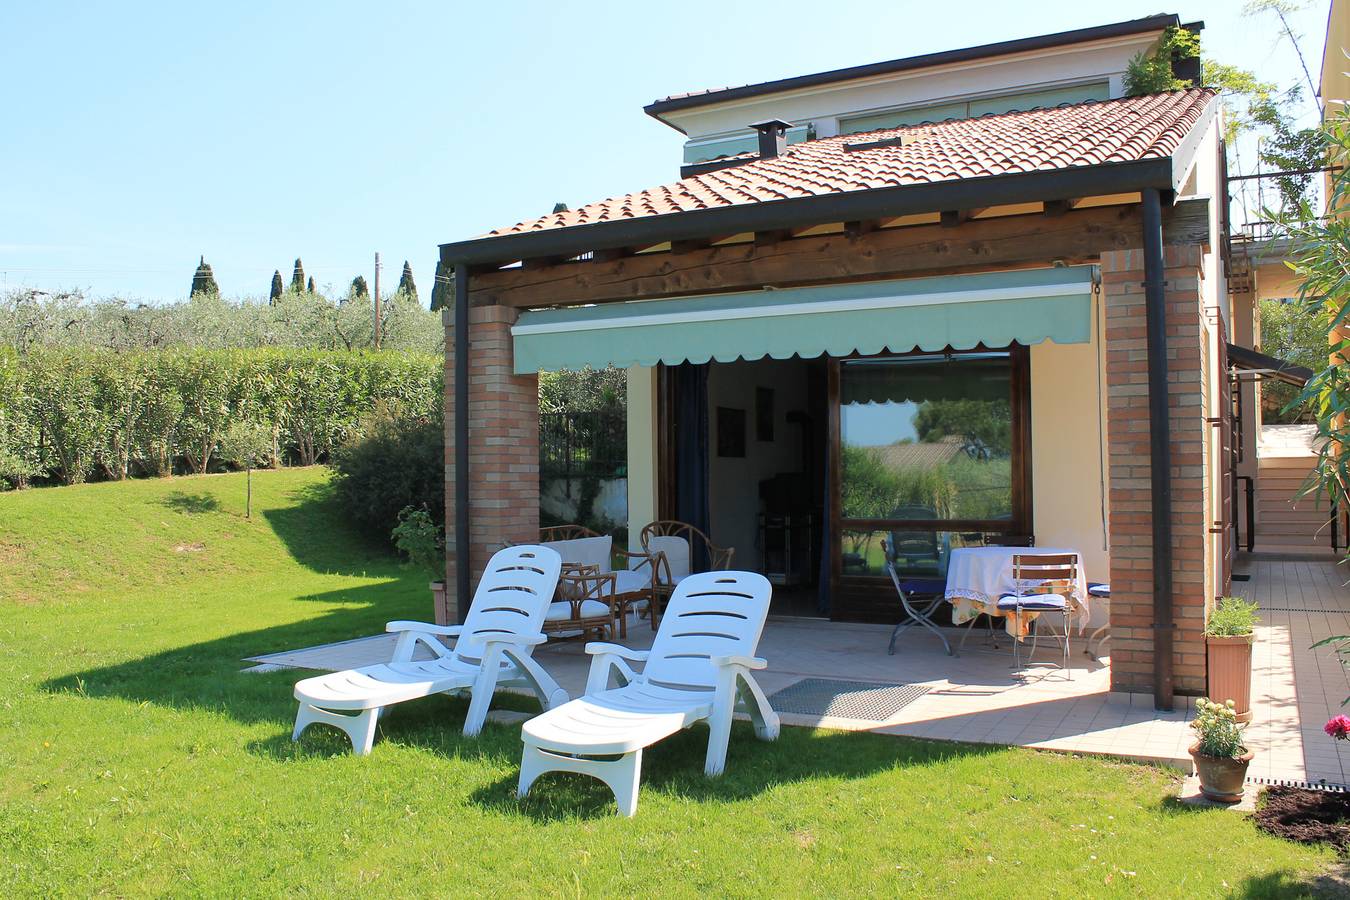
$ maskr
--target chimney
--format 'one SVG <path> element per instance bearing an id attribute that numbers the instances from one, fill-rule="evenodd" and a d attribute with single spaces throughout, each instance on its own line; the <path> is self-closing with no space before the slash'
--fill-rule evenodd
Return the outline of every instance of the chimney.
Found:
<path id="1" fill-rule="evenodd" d="M 759 159 L 775 159 L 784 152 L 787 146 L 786 131 L 793 125 L 784 121 L 776 119 L 755 123 L 748 126 L 758 131 L 759 149 Z"/>

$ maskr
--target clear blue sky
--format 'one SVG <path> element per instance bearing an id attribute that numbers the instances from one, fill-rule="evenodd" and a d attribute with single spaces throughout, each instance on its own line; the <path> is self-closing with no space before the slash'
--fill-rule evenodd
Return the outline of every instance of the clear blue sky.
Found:
<path id="1" fill-rule="evenodd" d="M 914 0 L 745 3 L 354 3 L 11 3 L 1 7 L 0 287 L 85 288 L 93 294 L 166 301 L 184 295 L 199 254 L 205 253 L 226 296 L 264 295 L 274 268 L 288 275 L 297 254 L 318 283 L 342 289 L 356 273 L 371 276 L 373 252 L 380 251 L 390 280 L 408 258 L 424 296 L 430 291 L 437 245 L 547 212 L 557 200 L 575 205 L 677 178 L 681 135 L 642 114 L 641 107 L 658 96 L 708 86 L 738 84 L 1144 16 L 1164 10 L 1206 22 L 1205 53 L 1286 83 L 1299 76 L 1289 47 L 1277 45 L 1272 21 L 1241 19 L 1239 0 L 1126 0 L 1110 4 L 968 0 L 956 6 Z M 1320 60 L 1328 0 L 1316 0 L 1296 18 L 1315 77 Z"/>

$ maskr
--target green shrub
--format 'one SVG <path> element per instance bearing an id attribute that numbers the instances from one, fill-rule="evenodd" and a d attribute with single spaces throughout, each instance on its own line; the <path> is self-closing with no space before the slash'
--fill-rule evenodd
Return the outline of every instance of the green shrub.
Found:
<path id="1" fill-rule="evenodd" d="M 443 580 L 445 564 L 443 529 L 436 524 L 427 509 L 408 506 L 398 512 L 398 521 L 390 536 L 396 548 L 407 557 L 410 563 L 431 573 L 439 573 L 437 580 Z"/>
<path id="2" fill-rule="evenodd" d="M 1209 636 L 1237 636 L 1251 634 L 1256 623 L 1260 621 L 1256 613 L 1260 607 L 1254 602 L 1248 602 L 1236 597 L 1221 597 L 1211 613 L 1205 629 L 1205 634 Z"/>
<path id="3" fill-rule="evenodd" d="M 426 511 L 437 526 L 444 525 L 444 443 L 441 417 L 437 415 L 416 417 L 407 415 L 399 404 L 382 404 L 359 424 L 353 437 L 334 452 L 331 462 L 335 472 L 335 490 L 350 519 L 372 539 L 387 542 L 398 523 L 400 512 L 408 507 Z"/>

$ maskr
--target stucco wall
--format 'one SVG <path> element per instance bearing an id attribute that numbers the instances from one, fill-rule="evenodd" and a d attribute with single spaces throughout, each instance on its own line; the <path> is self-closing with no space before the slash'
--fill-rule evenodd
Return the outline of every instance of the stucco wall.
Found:
<path id="1" fill-rule="evenodd" d="M 1104 511 L 1107 472 L 1100 445 L 1106 432 L 1105 422 L 1104 377 L 1100 375 L 1098 352 L 1099 342 L 1095 335 L 1092 343 L 1063 345 L 1046 342 L 1031 347 L 1033 529 L 1038 546 L 1074 548 L 1081 553 L 1090 581 L 1109 581 L 1110 566 Z M 1093 610 L 1093 622 L 1105 622 L 1105 610 L 1100 603 Z M 1099 313 L 1093 320 L 1099 333 L 1102 321 Z"/>
<path id="2" fill-rule="evenodd" d="M 656 435 L 657 417 L 656 394 L 657 381 L 655 369 L 637 366 L 627 369 L 627 452 L 628 468 L 627 495 L 630 550 L 640 551 L 640 532 L 643 526 L 657 518 Z"/>

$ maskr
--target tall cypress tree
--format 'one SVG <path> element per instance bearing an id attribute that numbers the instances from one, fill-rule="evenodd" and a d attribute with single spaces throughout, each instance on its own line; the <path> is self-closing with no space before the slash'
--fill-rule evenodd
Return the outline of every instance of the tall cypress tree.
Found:
<path id="1" fill-rule="evenodd" d="M 290 285 L 290 289 L 296 293 L 302 293 L 305 289 L 305 283 L 306 281 L 301 258 L 295 260 L 293 273 Z"/>
<path id="2" fill-rule="evenodd" d="M 190 297 L 200 293 L 218 295 L 219 291 L 211 266 L 205 262 L 203 254 L 195 271 L 190 292 Z"/>
<path id="3" fill-rule="evenodd" d="M 352 281 L 349 290 L 349 298 L 355 300 L 361 299 L 365 300 L 369 300 L 370 294 L 368 286 L 366 281 L 362 275 L 357 275 Z"/>
<path id="4" fill-rule="evenodd" d="M 317 293 L 313 276 L 312 275 L 308 277 L 306 288 L 307 293 L 312 294 Z"/>
<path id="5" fill-rule="evenodd" d="M 454 288 L 453 271 L 438 259 L 435 272 L 430 304 L 430 311 L 435 311 L 452 308 L 453 304 Z"/>
<path id="6" fill-rule="evenodd" d="M 274 305 L 284 292 L 284 284 L 279 272 L 279 270 L 274 270 L 269 293 L 269 304 Z"/>
<path id="7" fill-rule="evenodd" d="M 405 260 L 400 280 L 398 285 L 397 292 L 403 295 L 414 303 L 419 302 L 417 291 L 414 281 L 412 271 L 409 262 Z"/>

